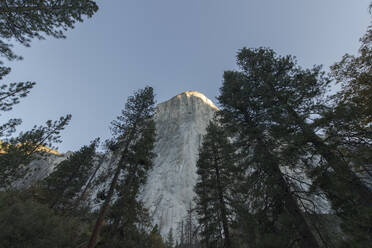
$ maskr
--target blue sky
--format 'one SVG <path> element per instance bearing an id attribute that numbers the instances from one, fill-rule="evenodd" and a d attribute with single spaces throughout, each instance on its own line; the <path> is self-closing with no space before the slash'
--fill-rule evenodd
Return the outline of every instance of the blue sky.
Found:
<path id="1" fill-rule="evenodd" d="M 2 116 L 3 120 L 12 117 L 20 117 L 24 120 L 20 129 L 24 130 L 50 119 L 56 119 L 62 115 L 72 113 L 72 122 L 62 134 L 63 143 L 58 146 L 60 151 L 76 150 L 96 137 L 106 138 L 110 137 L 109 124 L 120 112 L 127 98 L 133 91 L 146 85 L 150 85 L 154 87 L 158 104 L 181 92 L 188 90 L 200 91 L 214 101 L 222 81 L 223 70 L 235 69 L 235 55 L 239 48 L 264 46 L 272 48 L 282 55 L 290 54 L 295 55 L 302 66 L 309 67 L 315 64 L 323 64 L 326 69 L 346 53 L 356 54 L 359 46 L 359 38 L 364 34 L 371 19 L 368 10 L 369 0 L 188 0 L 107 0 L 98 2 L 100 9 L 96 15 L 82 23 L 77 24 L 75 29 L 67 32 L 67 39 L 59 40 L 51 38 L 41 41 L 35 39 L 30 48 L 15 46 L 15 51 L 24 57 L 23 61 L 11 63 L 12 73 L 6 78 L 6 82 L 31 80 L 37 83 L 31 94 L 10 112 Z"/>

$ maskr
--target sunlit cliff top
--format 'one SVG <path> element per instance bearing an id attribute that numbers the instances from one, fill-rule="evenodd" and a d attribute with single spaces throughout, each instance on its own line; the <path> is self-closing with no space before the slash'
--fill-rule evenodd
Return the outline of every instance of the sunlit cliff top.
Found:
<path id="1" fill-rule="evenodd" d="M 206 104 L 215 109 L 218 110 L 218 107 L 208 98 L 203 94 L 197 91 L 185 91 L 175 96 L 174 98 L 179 98 L 183 96 L 184 95 L 188 96 L 186 97 L 190 97 L 192 96 L 196 97 L 200 99 Z"/>

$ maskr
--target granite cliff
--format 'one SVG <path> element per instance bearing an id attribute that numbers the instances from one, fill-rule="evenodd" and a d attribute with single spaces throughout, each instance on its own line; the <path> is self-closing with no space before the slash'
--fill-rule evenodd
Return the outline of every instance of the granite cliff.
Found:
<path id="1" fill-rule="evenodd" d="M 177 225 L 187 213 L 187 209 L 194 196 L 193 188 L 196 182 L 196 162 L 198 158 L 198 151 L 202 137 L 205 133 L 206 128 L 209 122 L 218 108 L 209 99 L 199 92 L 193 91 L 187 91 L 176 96 L 165 102 L 159 104 L 156 109 L 156 116 L 155 116 L 157 132 L 157 137 L 154 151 L 157 155 L 154 161 L 154 166 L 148 176 L 148 181 L 144 188 L 141 196 L 146 205 L 149 209 L 154 222 L 158 225 L 162 235 L 166 235 L 171 227 L 176 230 Z"/>

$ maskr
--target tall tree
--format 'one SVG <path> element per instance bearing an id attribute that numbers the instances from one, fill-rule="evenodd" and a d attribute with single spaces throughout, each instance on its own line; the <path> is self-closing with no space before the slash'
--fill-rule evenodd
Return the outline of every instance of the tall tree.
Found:
<path id="1" fill-rule="evenodd" d="M 88 247 L 89 248 L 94 248 L 102 225 L 106 212 L 110 207 L 110 203 L 116 191 L 118 192 L 118 200 L 121 201 L 125 197 L 129 198 L 130 202 L 136 204 L 136 198 L 140 186 L 145 183 L 148 171 L 152 166 L 152 160 L 155 155 L 152 151 L 155 139 L 155 124 L 153 119 L 154 111 L 154 101 L 153 88 L 149 87 L 136 91 L 133 96 L 129 97 L 122 113 L 116 120 L 112 122 L 112 130 L 114 135 L 114 139 L 111 143 L 111 148 L 114 154 L 118 158 L 114 164 L 114 173 L 107 193 L 105 196 L 105 200 L 101 207 Z M 117 221 L 114 225 L 119 225 L 122 221 L 119 214 Z M 125 236 L 125 231 L 121 234 Z"/>
<path id="2" fill-rule="evenodd" d="M 282 57 L 277 55 L 270 49 L 249 49 L 243 48 L 238 55 L 238 64 L 242 70 L 243 80 L 242 91 L 254 91 L 254 97 L 246 100 L 246 104 L 259 107 L 265 114 L 265 121 L 268 125 L 267 131 L 280 142 L 277 147 L 282 150 L 287 150 L 293 156 L 292 163 L 299 159 L 303 160 L 309 157 L 315 157 L 319 159 L 307 162 L 309 174 L 313 181 L 312 190 L 319 188 L 326 193 L 336 213 L 347 222 L 351 220 L 370 218 L 370 209 L 372 205 L 372 191 L 355 171 L 351 160 L 345 159 L 345 155 L 354 154 L 354 157 L 366 157 L 366 145 L 360 146 L 365 149 L 347 149 L 338 145 L 342 139 L 341 132 L 337 133 L 333 127 L 342 126 L 348 129 L 360 124 L 355 124 L 364 114 L 350 122 L 351 118 L 339 119 L 340 113 L 350 113 L 350 110 L 356 110 L 354 114 L 360 112 L 350 103 L 338 105 L 335 109 L 325 103 L 324 93 L 330 81 L 318 67 L 308 70 L 303 69 L 297 65 L 293 57 L 289 56 Z M 360 80 L 368 79 L 369 69 L 365 65 L 360 68 Z M 354 132 L 354 137 L 347 142 L 352 146 L 353 141 L 364 139 L 361 135 Z M 363 168 L 369 167 L 368 160 L 364 159 L 364 163 L 359 159 Z M 366 61 L 368 61 L 367 45 L 363 47 L 365 53 Z M 325 138 L 319 136 L 319 130 L 325 132 Z M 366 224 L 364 230 L 370 230 L 370 224 Z M 368 144 L 370 137 L 366 139 Z M 346 124 L 348 119 L 350 124 Z M 363 133 L 368 135 L 368 131 Z"/>
<path id="3" fill-rule="evenodd" d="M 224 73 L 224 80 L 223 85 L 220 89 L 221 93 L 218 99 L 221 105 L 220 120 L 226 129 L 230 132 L 241 154 L 241 166 L 245 166 L 248 173 L 258 173 L 259 177 L 255 184 L 250 183 L 249 185 L 258 185 L 259 196 L 254 198 L 271 201 L 269 205 L 275 204 L 279 209 L 282 208 L 287 212 L 290 217 L 291 225 L 296 226 L 300 247 L 320 247 L 300 208 L 290 186 L 280 168 L 288 164 L 282 164 L 278 154 L 279 146 L 277 146 L 278 142 L 271 134 L 271 129 L 272 121 L 267 119 L 269 114 L 281 115 L 280 109 L 274 109 L 268 112 L 266 108 L 267 100 L 273 97 L 266 89 L 260 87 L 259 76 L 265 73 L 264 68 L 259 67 L 257 71 L 252 72 L 252 79 L 249 73 L 228 71 Z M 259 188 L 260 180 L 263 180 L 266 189 L 263 193 Z M 254 180 L 254 176 L 249 178 Z M 238 60 L 241 58 L 239 53 Z M 257 208 L 261 209 L 262 205 Z"/>
<path id="4" fill-rule="evenodd" d="M 199 152 L 199 158 L 196 165 L 198 177 L 197 183 L 195 187 L 196 197 L 196 209 L 199 215 L 199 222 L 203 228 L 202 233 L 204 240 L 208 247 L 219 247 L 219 240 L 223 240 L 223 247 L 232 248 L 232 241 L 230 235 L 230 221 L 231 215 L 229 201 L 229 195 L 231 195 L 231 189 L 236 178 L 237 174 L 237 169 L 234 163 L 235 150 L 229 141 L 223 129 L 211 121 L 207 128 L 207 133 L 204 137 L 202 145 Z"/>
<path id="5" fill-rule="evenodd" d="M 254 90 L 257 98 L 251 98 L 251 104 L 260 104 L 261 109 L 266 112 L 266 120 L 270 125 L 270 132 L 282 141 L 288 140 L 288 136 L 295 140 L 295 136 L 302 138 L 302 147 L 307 143 L 311 144 L 311 148 L 324 159 L 327 165 L 339 178 L 343 178 L 343 182 L 348 185 L 348 192 L 341 192 L 347 194 L 347 197 L 354 194 L 354 200 L 360 205 L 368 207 L 372 204 L 372 192 L 360 179 L 352 170 L 349 165 L 339 156 L 332 146 L 319 136 L 316 132 L 317 122 L 315 121 L 311 123 L 314 115 L 320 114 L 328 109 L 322 100 L 327 86 L 329 85 L 329 79 L 325 78 L 320 66 L 307 71 L 297 65 L 293 57 L 289 56 L 281 57 L 276 55 L 274 51 L 270 49 L 261 48 L 257 49 L 249 49 L 243 48 L 238 55 L 238 64 L 242 70 L 245 83 L 242 90 Z M 337 194 L 335 189 L 328 192 L 333 195 Z M 330 184 L 327 189 L 331 189 Z"/>
<path id="6" fill-rule="evenodd" d="M 372 181 L 372 99 L 372 26 L 370 25 L 367 30 L 366 34 L 360 39 L 361 45 L 357 56 L 347 54 L 343 56 L 342 60 L 331 67 L 331 75 L 335 82 L 341 85 L 342 90 L 332 97 L 335 102 L 335 107 L 330 111 L 324 113 L 321 120 L 325 130 L 328 142 L 332 144 L 340 155 L 364 181 L 364 183 L 371 185 Z M 370 234 L 372 229 L 372 205 L 368 206 L 364 206 L 356 203 L 352 192 L 350 192 L 349 200 L 339 203 L 340 207 L 337 212 L 344 220 L 343 231 L 347 233 L 350 238 L 345 240 L 352 243 L 346 244 L 355 247 L 367 247 L 372 242 L 372 238 Z M 338 183 L 340 191 L 348 192 L 348 188 L 344 189 L 343 181 L 336 177 L 335 180 Z"/>

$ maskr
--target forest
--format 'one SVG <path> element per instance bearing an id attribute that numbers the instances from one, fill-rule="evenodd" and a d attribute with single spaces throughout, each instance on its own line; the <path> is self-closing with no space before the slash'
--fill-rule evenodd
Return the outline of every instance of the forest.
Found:
<path id="1" fill-rule="evenodd" d="M 187 214 L 177 230 L 170 230 L 166 237 L 162 237 L 157 224 L 153 223 L 148 210 L 138 196 L 156 157 L 153 150 L 156 139 L 155 112 L 155 93 L 152 85 L 137 90 L 127 99 L 119 116 L 110 123 L 111 138 L 104 141 L 96 138 L 58 163 L 51 173 L 27 186 L 23 182 L 32 169 L 30 164 L 37 160 L 47 159 L 62 140 L 62 131 L 68 127 L 72 116 L 66 115 L 26 131 L 17 129 L 22 122 L 21 118 L 2 120 L 0 131 L 0 248 L 42 248 L 46 247 L 97 248 L 133 247 L 152 248 L 259 248 L 277 247 L 312 248 L 320 247 L 339 248 L 369 248 L 372 243 L 372 28 L 371 23 L 365 33 L 361 35 L 358 55 L 346 54 L 326 71 L 321 65 L 303 69 L 293 55 L 280 55 L 269 47 L 250 48 L 244 47 L 237 51 L 236 60 L 237 70 L 224 70 L 217 103 L 219 110 L 208 126 L 199 150 L 194 204 L 190 204 Z M 100 11 L 95 0 L 1 0 L 0 5 L 0 112 L 9 112 L 32 92 L 35 82 L 29 81 L 9 83 L 6 77 L 12 72 L 7 63 L 23 59 L 13 51 L 14 44 L 29 47 L 32 41 L 47 38 L 61 39 L 77 24 L 87 20 Z M 331 85 L 339 85 L 340 91 L 330 92 Z"/>

